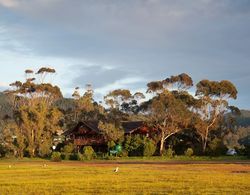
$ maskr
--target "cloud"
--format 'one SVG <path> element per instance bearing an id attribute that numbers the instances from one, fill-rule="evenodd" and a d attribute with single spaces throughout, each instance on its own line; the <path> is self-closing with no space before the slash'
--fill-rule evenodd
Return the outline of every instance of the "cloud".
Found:
<path id="1" fill-rule="evenodd" d="M 11 7 L 15 7 L 19 5 L 17 4 L 19 4 L 17 0 L 0 0 L 0 5 L 11 8 Z"/>
<path id="2" fill-rule="evenodd" d="M 4 82 L 0 82 L 0 86 L 1 88 L 5 88 L 9 86 L 10 85 Z"/>

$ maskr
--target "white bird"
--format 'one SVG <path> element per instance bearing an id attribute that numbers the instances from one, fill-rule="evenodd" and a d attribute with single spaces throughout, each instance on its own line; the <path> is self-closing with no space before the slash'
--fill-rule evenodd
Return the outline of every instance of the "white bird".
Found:
<path id="1" fill-rule="evenodd" d="M 9 165 L 8 168 L 11 168 L 13 166 Z"/>
<path id="2" fill-rule="evenodd" d="M 116 173 L 119 171 L 119 167 L 115 167 L 117 168 L 113 171 Z"/>

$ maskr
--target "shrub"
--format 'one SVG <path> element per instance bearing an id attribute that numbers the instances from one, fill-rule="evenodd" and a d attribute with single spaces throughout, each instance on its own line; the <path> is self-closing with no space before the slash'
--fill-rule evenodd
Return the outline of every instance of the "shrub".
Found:
<path id="1" fill-rule="evenodd" d="M 246 145 L 248 146 L 245 146 L 245 151 L 248 158 L 250 158 L 250 145 Z"/>
<path id="2" fill-rule="evenodd" d="M 61 156 L 63 160 L 70 160 L 71 158 L 72 153 L 62 153 Z"/>
<path id="3" fill-rule="evenodd" d="M 62 158 L 65 160 L 72 160 L 72 155 L 74 151 L 75 148 L 73 143 L 70 143 L 66 145 L 62 148 L 61 152 L 62 150 Z M 74 158 L 74 160 L 78 159 L 76 158 L 78 157 Z"/>
<path id="4" fill-rule="evenodd" d="M 79 152 L 76 154 L 76 157 L 79 162 L 80 161 L 84 161 L 85 159 L 84 155 Z"/>
<path id="5" fill-rule="evenodd" d="M 72 143 L 68 143 L 70 144 L 65 145 L 62 150 L 63 153 L 69 154 L 74 152 L 74 144 Z"/>
<path id="6" fill-rule="evenodd" d="M 126 136 L 124 146 L 124 148 L 127 152 L 128 150 L 128 155 L 131 156 L 142 156 L 143 154 L 143 146 L 144 140 L 142 136 L 140 135 L 134 135 L 130 136 Z"/>
<path id="7" fill-rule="evenodd" d="M 184 154 L 186 155 L 184 156 L 191 157 L 194 153 L 192 148 L 188 148 L 185 152 Z"/>
<path id="8" fill-rule="evenodd" d="M 0 145 L 0 158 L 4 157 L 5 156 L 7 152 L 5 147 L 1 144 Z"/>
<path id="9" fill-rule="evenodd" d="M 156 146 L 154 142 L 152 140 L 148 139 L 146 139 L 143 146 L 143 156 L 145 156 L 150 157 L 148 156 L 153 156 L 156 150 Z"/>
<path id="10" fill-rule="evenodd" d="M 60 162 L 61 160 L 61 153 L 59 152 L 53 152 L 51 156 L 51 161 L 56 162 Z"/>
<path id="11" fill-rule="evenodd" d="M 90 160 L 94 158 L 95 154 L 95 153 L 92 147 L 90 146 L 85 146 L 83 149 L 83 155 L 86 160 Z"/>
<path id="12" fill-rule="evenodd" d="M 208 145 L 208 154 L 212 156 L 214 156 L 225 155 L 227 151 L 227 149 L 222 140 L 218 138 L 214 138 Z"/>
<path id="13" fill-rule="evenodd" d="M 69 160 L 78 160 L 78 153 L 71 153 L 69 156 Z"/>
<path id="14" fill-rule="evenodd" d="M 45 141 L 46 142 L 44 142 L 40 145 L 39 152 L 39 156 L 43 158 L 48 157 L 49 157 L 49 156 L 51 153 L 51 148 L 50 144 Z"/>
<path id="15" fill-rule="evenodd" d="M 126 150 L 122 150 L 118 155 L 118 156 L 123 157 L 128 157 L 128 152 Z"/>
<path id="16" fill-rule="evenodd" d="M 164 152 L 164 156 L 166 156 L 168 158 L 172 158 L 174 154 L 174 149 L 173 151 L 171 147 L 170 147 Z"/>
<path id="17" fill-rule="evenodd" d="M 109 150 L 113 149 L 116 145 L 114 141 L 109 141 L 108 144 L 108 150 Z"/>

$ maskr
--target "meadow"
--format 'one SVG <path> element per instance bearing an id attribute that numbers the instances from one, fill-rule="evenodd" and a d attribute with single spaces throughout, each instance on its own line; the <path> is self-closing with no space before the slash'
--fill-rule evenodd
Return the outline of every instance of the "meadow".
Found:
<path id="1" fill-rule="evenodd" d="M 46 161 L 14 162 L 2 161 L 0 164 L 0 194 L 76 194 L 242 194 L 250 194 L 250 164 L 244 164 L 157 164 L 126 164 L 106 163 L 102 162 L 98 163 L 68 162 L 58 162 L 58 163 Z M 113 170 L 118 166 L 120 171 L 116 174 Z"/>

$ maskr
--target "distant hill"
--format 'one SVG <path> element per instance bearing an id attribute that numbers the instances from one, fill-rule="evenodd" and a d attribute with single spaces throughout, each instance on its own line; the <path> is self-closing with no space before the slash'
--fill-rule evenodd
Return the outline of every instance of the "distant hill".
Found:
<path id="1" fill-rule="evenodd" d="M 0 92 L 0 119 L 2 119 L 6 116 L 12 116 L 12 114 L 11 103 L 9 99 L 4 93 Z"/>
<path id="2" fill-rule="evenodd" d="M 250 110 L 241 110 L 241 115 L 237 117 L 236 118 L 238 125 L 244 127 L 250 126 Z"/>

